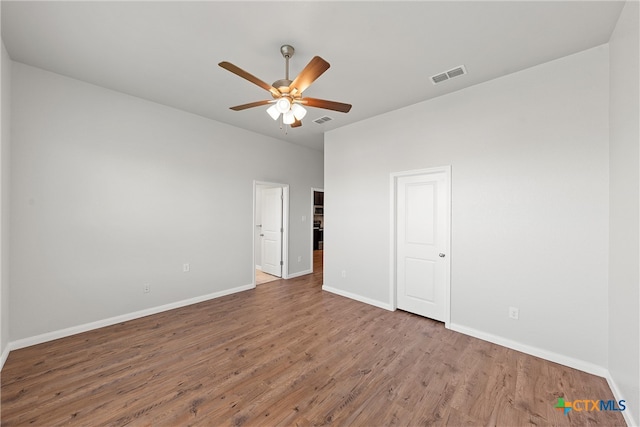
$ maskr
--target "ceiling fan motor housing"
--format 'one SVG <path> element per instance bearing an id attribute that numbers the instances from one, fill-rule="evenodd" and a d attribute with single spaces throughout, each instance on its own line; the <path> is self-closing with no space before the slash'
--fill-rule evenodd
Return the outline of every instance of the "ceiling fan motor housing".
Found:
<path id="1" fill-rule="evenodd" d="M 286 94 L 289 92 L 289 88 L 292 82 L 291 80 L 287 79 L 281 79 L 276 81 L 271 85 L 274 87 L 279 90 L 282 94 Z M 276 97 L 275 94 L 274 97 Z"/>

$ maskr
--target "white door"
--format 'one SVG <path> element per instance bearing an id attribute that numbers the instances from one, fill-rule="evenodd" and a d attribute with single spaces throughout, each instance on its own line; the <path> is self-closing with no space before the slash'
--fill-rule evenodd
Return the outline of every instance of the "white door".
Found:
<path id="1" fill-rule="evenodd" d="M 283 195 L 281 187 L 263 189 L 262 197 L 262 248 L 262 270 L 267 273 L 278 277 L 282 277 L 282 243 L 283 221 Z"/>
<path id="2" fill-rule="evenodd" d="M 395 232 L 396 252 L 396 265 L 397 307 L 404 310 L 440 321 L 447 321 L 448 311 L 449 269 L 449 256 L 448 252 L 450 236 L 449 223 L 450 197 L 449 170 L 437 169 L 433 172 L 403 175 L 396 176 L 395 182 L 396 204 L 396 228 Z"/>

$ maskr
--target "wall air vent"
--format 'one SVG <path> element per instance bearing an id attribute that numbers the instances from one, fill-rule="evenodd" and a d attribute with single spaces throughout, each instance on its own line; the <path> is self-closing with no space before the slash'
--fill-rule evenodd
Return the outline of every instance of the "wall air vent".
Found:
<path id="1" fill-rule="evenodd" d="M 442 73 L 440 73 L 431 77 L 431 80 L 434 85 L 441 83 L 445 81 L 462 75 L 467 74 L 465 67 L 462 65 Z"/>
<path id="2" fill-rule="evenodd" d="M 320 125 L 332 120 L 334 120 L 330 117 L 328 116 L 324 116 L 317 119 L 313 120 L 313 122 Z"/>

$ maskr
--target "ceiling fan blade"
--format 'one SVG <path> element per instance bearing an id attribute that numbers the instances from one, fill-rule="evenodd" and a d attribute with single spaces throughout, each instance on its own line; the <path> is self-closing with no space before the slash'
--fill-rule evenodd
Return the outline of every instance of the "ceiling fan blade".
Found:
<path id="1" fill-rule="evenodd" d="M 291 84 L 289 87 L 291 93 L 301 93 L 305 90 L 321 75 L 330 67 L 330 64 L 320 57 L 316 55 L 299 74 Z"/>
<path id="2" fill-rule="evenodd" d="M 298 127 L 302 126 L 302 122 L 301 121 L 296 119 L 293 124 L 290 125 L 291 128 Z"/>
<path id="3" fill-rule="evenodd" d="M 224 61 L 217 64 L 221 67 L 249 81 L 266 90 L 271 92 L 274 96 L 279 97 L 281 96 L 280 92 L 275 88 L 263 81 L 249 73 L 238 67 L 226 61 Z"/>
<path id="4" fill-rule="evenodd" d="M 304 105 L 312 107 L 327 109 L 345 113 L 349 112 L 352 106 L 351 104 L 342 103 L 333 101 L 324 100 L 322 99 L 310 98 L 306 97 L 308 98 L 303 98 L 297 101 Z"/>
<path id="5" fill-rule="evenodd" d="M 235 111 L 239 111 L 244 110 L 250 108 L 256 107 L 269 104 L 270 103 L 274 101 L 266 100 L 262 100 L 264 101 L 258 101 L 254 102 L 231 107 L 229 108 Z"/>

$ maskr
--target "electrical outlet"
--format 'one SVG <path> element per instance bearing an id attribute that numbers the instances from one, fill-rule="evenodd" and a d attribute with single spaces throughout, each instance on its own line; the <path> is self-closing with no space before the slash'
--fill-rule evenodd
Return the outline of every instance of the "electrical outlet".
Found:
<path id="1" fill-rule="evenodd" d="M 190 270 L 190 264 L 188 263 L 184 263 L 183 266 L 183 272 L 189 272 Z"/>
<path id="2" fill-rule="evenodd" d="M 516 320 L 520 319 L 519 318 L 519 309 L 515 307 L 509 307 L 509 318 Z"/>
<path id="3" fill-rule="evenodd" d="M 143 293 L 149 293 L 150 291 L 150 285 L 148 284 L 144 284 L 143 287 Z"/>
<path id="4" fill-rule="evenodd" d="M 346 270 L 342 270 L 341 274 L 342 278 L 346 278 Z"/>
<path id="5" fill-rule="evenodd" d="M 297 261 L 300 262 L 301 262 L 302 258 L 301 256 L 298 256 Z"/>

